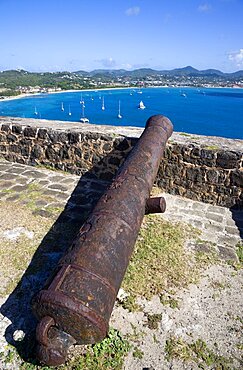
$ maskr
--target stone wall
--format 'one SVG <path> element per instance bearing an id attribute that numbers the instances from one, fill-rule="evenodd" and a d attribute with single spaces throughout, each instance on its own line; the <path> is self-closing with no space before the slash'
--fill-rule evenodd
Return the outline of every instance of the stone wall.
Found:
<path id="1" fill-rule="evenodd" d="M 34 165 L 42 165 L 81 175 L 85 173 L 91 177 L 101 178 L 105 180 L 111 180 L 120 165 L 136 142 L 143 129 L 131 127 L 99 126 L 72 122 L 52 121 L 4 117 L 0 117 L 0 156 L 9 161 Z M 167 145 L 165 157 L 161 162 L 156 182 L 159 187 L 169 193 L 176 194 L 193 199 L 229 207 L 236 205 L 243 206 L 243 141 L 214 137 L 208 137 L 197 135 L 191 135 L 183 133 L 174 133 Z"/>

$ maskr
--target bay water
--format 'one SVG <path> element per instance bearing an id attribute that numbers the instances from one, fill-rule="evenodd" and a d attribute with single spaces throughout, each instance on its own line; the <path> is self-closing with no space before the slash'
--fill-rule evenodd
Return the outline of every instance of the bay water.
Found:
<path id="1" fill-rule="evenodd" d="M 165 115 L 172 121 L 175 131 L 204 135 L 243 139 L 243 89 L 225 88 L 166 88 L 162 88 L 124 89 L 94 90 L 67 92 L 52 94 L 40 94 L 8 101 L 0 101 L 0 116 L 7 116 L 31 118 L 39 118 L 51 120 L 74 121 L 80 122 L 80 118 L 85 115 L 89 120 L 90 124 L 100 124 L 120 126 L 131 126 L 144 127 L 147 119 L 152 115 L 157 114 Z M 146 109 L 139 109 L 139 105 L 142 100 Z M 120 114 L 123 118 L 118 118 L 119 107 L 120 100 Z"/>

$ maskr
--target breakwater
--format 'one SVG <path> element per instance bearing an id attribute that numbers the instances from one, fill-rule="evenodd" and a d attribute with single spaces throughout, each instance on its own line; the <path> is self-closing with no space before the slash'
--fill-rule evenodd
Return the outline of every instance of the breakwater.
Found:
<path id="1" fill-rule="evenodd" d="M 9 161 L 32 165 L 42 165 L 80 175 L 86 174 L 88 176 L 110 181 L 136 142 L 143 129 L 132 127 L 123 127 L 92 125 L 75 122 L 52 121 L 33 119 L 26 119 L 7 117 L 0 117 L 0 156 Z M 169 193 L 183 196 L 191 199 L 228 207 L 237 206 L 243 206 L 243 140 L 229 139 L 188 134 L 175 132 L 167 145 L 165 157 L 161 162 L 157 178 L 155 183 L 163 190 Z"/>

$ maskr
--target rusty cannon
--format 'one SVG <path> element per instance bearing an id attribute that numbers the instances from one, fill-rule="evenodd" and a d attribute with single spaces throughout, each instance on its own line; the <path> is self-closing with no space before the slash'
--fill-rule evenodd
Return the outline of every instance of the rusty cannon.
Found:
<path id="1" fill-rule="evenodd" d="M 59 365 L 65 362 L 68 349 L 72 344 L 84 344 L 100 342 L 106 335 L 109 327 L 109 321 L 119 288 L 127 268 L 145 213 L 165 212 L 165 201 L 163 197 L 150 198 L 150 194 L 167 141 L 174 129 L 168 118 L 156 114 L 147 121 L 145 129 L 140 138 L 119 170 L 114 180 L 98 202 L 90 215 L 79 231 L 70 249 L 59 262 L 52 279 L 35 297 L 32 305 L 33 311 L 39 322 L 36 329 L 37 349 L 37 356 L 40 361 L 48 365 Z"/>

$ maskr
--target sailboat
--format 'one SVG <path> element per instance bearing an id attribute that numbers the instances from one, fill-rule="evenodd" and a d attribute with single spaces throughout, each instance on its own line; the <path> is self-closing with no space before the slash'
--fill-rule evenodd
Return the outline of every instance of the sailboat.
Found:
<path id="1" fill-rule="evenodd" d="M 61 106 L 61 110 L 64 111 L 64 105 L 62 101 Z"/>
<path id="2" fill-rule="evenodd" d="M 81 92 L 80 104 L 84 104 L 84 100 L 83 99 L 82 94 Z"/>
<path id="3" fill-rule="evenodd" d="M 144 101 L 140 101 L 138 108 L 138 109 L 142 109 L 142 110 L 146 108 L 143 102 Z"/>
<path id="4" fill-rule="evenodd" d="M 118 116 L 117 116 L 120 120 L 122 117 L 122 116 L 120 112 L 120 101 L 119 99 L 118 112 Z"/>
<path id="5" fill-rule="evenodd" d="M 71 116 L 70 104 L 69 106 L 69 111 L 68 115 Z"/>
<path id="6" fill-rule="evenodd" d="M 89 123 L 89 119 L 85 117 L 84 112 L 84 107 L 85 109 L 84 104 L 82 104 L 82 117 L 80 118 L 80 122 L 85 123 Z"/>
<path id="7" fill-rule="evenodd" d="M 102 108 L 100 109 L 105 110 L 104 99 L 104 95 L 102 98 Z"/>
<path id="8" fill-rule="evenodd" d="M 34 114 L 37 115 L 38 115 L 38 113 L 36 107 L 35 108 Z"/>

